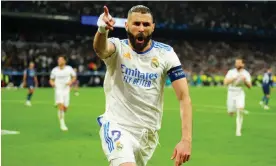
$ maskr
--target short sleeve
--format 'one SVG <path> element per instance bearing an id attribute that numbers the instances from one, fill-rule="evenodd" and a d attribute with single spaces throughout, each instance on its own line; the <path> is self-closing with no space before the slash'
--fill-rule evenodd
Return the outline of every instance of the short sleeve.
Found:
<path id="1" fill-rule="evenodd" d="M 227 79 L 231 79 L 232 78 L 232 74 L 231 70 L 229 70 L 226 75 L 225 78 Z"/>
<path id="2" fill-rule="evenodd" d="M 50 77 L 50 79 L 55 79 L 56 75 L 55 77 L 55 70 L 54 68 L 51 72 Z"/>
<path id="3" fill-rule="evenodd" d="M 172 82 L 179 79 L 186 77 L 186 76 L 183 70 L 182 66 L 178 57 L 172 48 L 167 54 L 165 59 L 167 63 L 167 68 L 166 68 L 167 70 L 166 71 L 169 77 L 171 82 Z"/>
<path id="4" fill-rule="evenodd" d="M 111 54 L 108 58 L 103 59 L 103 60 L 107 66 L 109 66 L 115 63 L 115 62 L 120 50 L 121 43 L 119 38 L 108 38 L 108 41 L 114 45 L 115 47 L 115 52 Z"/>
<path id="5" fill-rule="evenodd" d="M 27 70 L 24 70 L 23 74 L 26 75 L 27 74 Z"/>

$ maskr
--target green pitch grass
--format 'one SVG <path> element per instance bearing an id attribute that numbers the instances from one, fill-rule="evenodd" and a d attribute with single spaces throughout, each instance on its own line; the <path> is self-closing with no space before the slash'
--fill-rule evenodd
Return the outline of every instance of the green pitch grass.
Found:
<path id="1" fill-rule="evenodd" d="M 26 95 L 26 89 L 14 90 L 2 90 L 2 129 L 9 130 L 20 131 L 19 135 L 2 135 L 2 166 L 109 166 L 102 151 L 98 133 L 99 127 L 96 122 L 96 117 L 104 112 L 104 93 L 102 88 L 86 88 L 80 90 L 80 96 L 76 97 L 72 92 L 70 109 L 66 116 L 66 121 L 70 132 L 60 132 L 56 108 L 54 108 L 53 89 L 37 89 L 32 101 L 33 107 L 28 107 L 24 106 Z M 244 120 L 244 128 L 242 137 L 235 137 L 235 118 L 228 117 L 225 110 L 226 96 L 226 89 L 222 88 L 190 88 L 193 105 L 193 143 L 192 156 L 190 162 L 186 165 L 193 166 L 276 166 L 276 95 L 274 90 L 270 101 L 271 111 L 264 111 L 258 104 L 262 94 L 260 88 L 255 88 L 246 91 L 247 96 L 246 101 L 247 109 L 250 113 Z M 162 128 L 160 132 L 160 140 L 161 146 L 158 146 L 154 154 L 153 158 L 149 161 L 148 166 L 174 166 L 173 162 L 170 159 L 173 149 L 180 139 L 181 134 L 179 112 L 179 106 L 174 93 L 173 89 L 165 89 L 165 95 L 164 114 Z"/>

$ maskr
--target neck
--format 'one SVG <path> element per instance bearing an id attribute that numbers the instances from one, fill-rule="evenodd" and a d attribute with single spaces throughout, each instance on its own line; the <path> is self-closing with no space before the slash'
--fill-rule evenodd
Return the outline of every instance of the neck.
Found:
<path id="1" fill-rule="evenodd" d="M 241 69 L 236 69 L 239 71 L 243 70 L 243 68 L 239 68 Z"/>
<path id="2" fill-rule="evenodd" d="M 62 69 L 66 66 L 64 65 L 59 66 L 60 69 Z"/>
<path id="3" fill-rule="evenodd" d="M 144 52 L 148 50 L 148 48 L 149 50 L 152 44 L 152 40 L 149 41 L 147 45 L 143 50 L 139 51 L 135 50 L 131 43 L 129 39 L 128 38 L 128 42 L 131 48 L 136 51 L 139 52 Z"/>

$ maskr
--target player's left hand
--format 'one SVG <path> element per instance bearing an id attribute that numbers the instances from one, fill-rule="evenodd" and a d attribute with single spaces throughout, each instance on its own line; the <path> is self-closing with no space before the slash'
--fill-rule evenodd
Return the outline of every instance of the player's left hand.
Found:
<path id="1" fill-rule="evenodd" d="M 171 158 L 173 161 L 175 158 L 175 166 L 180 166 L 184 163 L 188 161 L 189 161 L 191 153 L 191 142 L 187 141 L 180 141 L 176 146 L 174 150 L 173 154 Z"/>

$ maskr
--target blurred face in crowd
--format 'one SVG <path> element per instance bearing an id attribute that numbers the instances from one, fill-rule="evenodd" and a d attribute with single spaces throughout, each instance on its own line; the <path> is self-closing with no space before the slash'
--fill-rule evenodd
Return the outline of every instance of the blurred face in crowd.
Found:
<path id="1" fill-rule="evenodd" d="M 242 59 L 236 59 L 235 63 L 235 67 L 239 70 L 244 68 L 244 64 Z"/>
<path id="2" fill-rule="evenodd" d="M 267 72 L 270 73 L 272 73 L 272 68 L 268 68 Z"/>
<path id="3" fill-rule="evenodd" d="M 32 69 L 33 69 L 35 65 L 34 64 L 32 61 L 29 65 L 29 68 Z"/>
<path id="4" fill-rule="evenodd" d="M 128 15 L 128 17 L 127 21 L 125 25 L 125 26 L 129 40 L 131 44 L 131 45 L 134 49 L 135 50 L 140 52 L 145 51 L 145 48 L 150 44 L 149 41 L 151 40 L 155 25 L 153 22 L 153 18 L 151 14 L 149 13 L 133 12 Z"/>
<path id="5" fill-rule="evenodd" d="M 65 66 L 66 62 L 65 58 L 62 56 L 61 55 L 58 59 L 58 66 L 61 67 Z"/>

